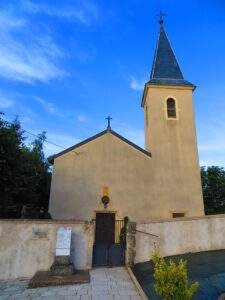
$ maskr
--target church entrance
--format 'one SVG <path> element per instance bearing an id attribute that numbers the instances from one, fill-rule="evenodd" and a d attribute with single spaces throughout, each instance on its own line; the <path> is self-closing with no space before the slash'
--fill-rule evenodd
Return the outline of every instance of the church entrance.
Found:
<path id="1" fill-rule="evenodd" d="M 125 251 L 124 247 L 120 243 L 120 237 L 121 231 L 123 227 L 123 220 L 115 220 L 115 213 L 109 213 L 100 213 L 96 213 L 95 228 L 95 241 L 93 249 L 93 266 L 120 266 L 124 264 L 125 255 Z"/>

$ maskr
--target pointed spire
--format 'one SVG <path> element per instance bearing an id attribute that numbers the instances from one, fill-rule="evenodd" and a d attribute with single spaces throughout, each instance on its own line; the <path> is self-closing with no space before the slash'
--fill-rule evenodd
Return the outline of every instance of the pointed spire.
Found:
<path id="1" fill-rule="evenodd" d="M 160 28 L 157 45 L 150 78 L 150 84 L 160 84 L 190 86 L 194 86 L 194 85 L 185 80 L 182 73 L 176 58 L 169 41 L 163 25 L 164 22 L 163 17 L 164 15 L 161 11 L 159 15 L 160 19 Z"/>

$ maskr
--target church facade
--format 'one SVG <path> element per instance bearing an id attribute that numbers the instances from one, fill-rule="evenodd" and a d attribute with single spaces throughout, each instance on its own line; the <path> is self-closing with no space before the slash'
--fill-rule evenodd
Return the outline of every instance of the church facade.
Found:
<path id="1" fill-rule="evenodd" d="M 157 45 L 151 73 L 150 81 L 145 84 L 142 101 L 142 107 L 144 111 L 145 135 L 145 149 L 141 148 L 112 130 L 110 126 L 105 130 L 94 136 L 55 155 L 51 159 L 53 166 L 53 174 L 52 179 L 49 210 L 53 219 L 67 219 L 88 220 L 95 219 L 98 213 L 111 213 L 118 220 L 127 216 L 134 221 L 146 221 L 179 217 L 191 217 L 204 215 L 204 211 L 196 137 L 193 103 L 193 92 L 196 86 L 185 80 L 176 59 L 167 36 L 162 22 L 161 21 Z"/>

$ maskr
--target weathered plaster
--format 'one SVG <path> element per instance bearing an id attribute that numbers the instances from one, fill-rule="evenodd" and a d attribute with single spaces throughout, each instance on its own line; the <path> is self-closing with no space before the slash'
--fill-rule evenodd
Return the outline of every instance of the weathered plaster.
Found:
<path id="1" fill-rule="evenodd" d="M 136 227 L 137 231 L 135 236 L 136 238 L 136 252 L 135 263 L 147 261 L 149 260 L 154 247 L 157 247 L 161 255 L 166 256 L 182 254 L 190 252 L 198 252 L 225 249 L 225 241 L 224 237 L 225 233 L 225 215 L 217 215 L 213 216 L 206 216 L 198 218 L 187 218 L 170 220 L 158 221 L 146 223 L 138 223 Z"/>
<path id="2" fill-rule="evenodd" d="M 84 222 L 44 221 L 26 221 L 0 220 L 0 280 L 26 277 L 30 277 L 34 275 L 37 270 L 48 270 L 51 266 L 54 260 L 56 247 L 56 234 L 59 227 L 71 228 L 72 232 L 72 248 L 71 259 L 76 269 L 89 269 L 92 265 L 92 253 L 94 234 L 93 224 Z"/>

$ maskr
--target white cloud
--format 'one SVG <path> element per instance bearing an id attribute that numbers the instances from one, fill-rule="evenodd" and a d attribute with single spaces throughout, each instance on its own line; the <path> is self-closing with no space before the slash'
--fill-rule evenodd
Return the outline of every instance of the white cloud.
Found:
<path id="1" fill-rule="evenodd" d="M 133 77 L 131 77 L 130 80 L 130 88 L 136 91 L 140 91 L 143 90 L 145 82 L 144 80 L 138 80 Z"/>
<path id="2" fill-rule="evenodd" d="M 62 56 L 62 53 L 49 34 L 35 34 L 32 30 L 32 23 L 27 19 L 21 17 L 17 17 L 16 14 L 11 11 L 1 11 L 0 14 L 0 76 L 9 79 L 31 83 L 35 81 L 44 81 L 44 82 L 61 77 L 66 74 L 58 67 L 59 60 Z"/>
<path id="3" fill-rule="evenodd" d="M 34 98 L 37 102 L 41 104 L 41 105 L 44 109 L 44 110 L 50 114 L 54 115 L 58 115 L 58 112 L 56 106 L 51 102 L 46 101 L 43 99 L 38 97 L 34 97 Z"/>
<path id="4" fill-rule="evenodd" d="M 14 106 L 14 102 L 13 100 L 9 98 L 5 95 L 1 93 L 0 94 L 0 109 L 4 109 L 9 108 L 13 106 Z"/>
<path id="5" fill-rule="evenodd" d="M 117 127 L 115 127 L 115 131 L 122 135 L 123 136 L 127 139 L 139 146 L 143 148 L 144 146 L 144 131 L 139 129 L 129 127 L 125 124 L 121 124 Z"/>
<path id="6" fill-rule="evenodd" d="M 27 116 L 23 116 L 19 118 L 20 122 L 23 124 L 28 124 L 33 123 L 33 119 L 31 117 Z"/>
<path id="7" fill-rule="evenodd" d="M 63 148 L 68 148 L 80 142 L 81 139 L 73 136 L 71 135 L 65 134 L 61 132 L 56 133 L 48 132 L 47 135 L 47 140 L 53 143 L 45 143 L 44 146 L 44 150 L 45 154 L 47 157 L 54 154 L 58 153 L 64 150 Z M 58 147 L 57 145 L 61 146 L 63 147 Z"/>
<path id="8" fill-rule="evenodd" d="M 69 21 L 77 22 L 83 25 L 90 25 L 97 21 L 99 16 L 99 11 L 97 6 L 90 0 L 78 0 L 74 3 L 69 1 L 57 1 L 53 4 L 42 1 L 20 0 L 21 1 L 13 0 L 9 3 L 0 4 L 0 76 L 12 80 L 20 81 L 28 83 L 32 83 L 37 81 L 46 82 L 64 77 L 67 73 L 63 69 L 61 65 L 61 61 L 64 56 L 63 52 L 54 40 L 54 33 L 49 25 L 49 22 L 37 22 L 33 15 L 39 14 L 42 16 L 61 18 Z M 81 59 L 85 60 L 87 55 L 82 52 Z"/>
<path id="9" fill-rule="evenodd" d="M 73 5 L 69 4 L 67 5 L 65 0 L 62 5 L 57 5 L 57 3 L 52 4 L 52 5 L 44 3 L 39 3 L 29 0 L 21 1 L 23 9 L 28 13 L 37 14 L 43 14 L 47 15 L 51 17 L 64 18 L 70 21 L 75 21 L 81 23 L 85 25 L 90 25 L 93 21 L 97 21 L 99 13 L 98 8 L 93 2 L 87 0 L 83 1 L 76 1 Z"/>

